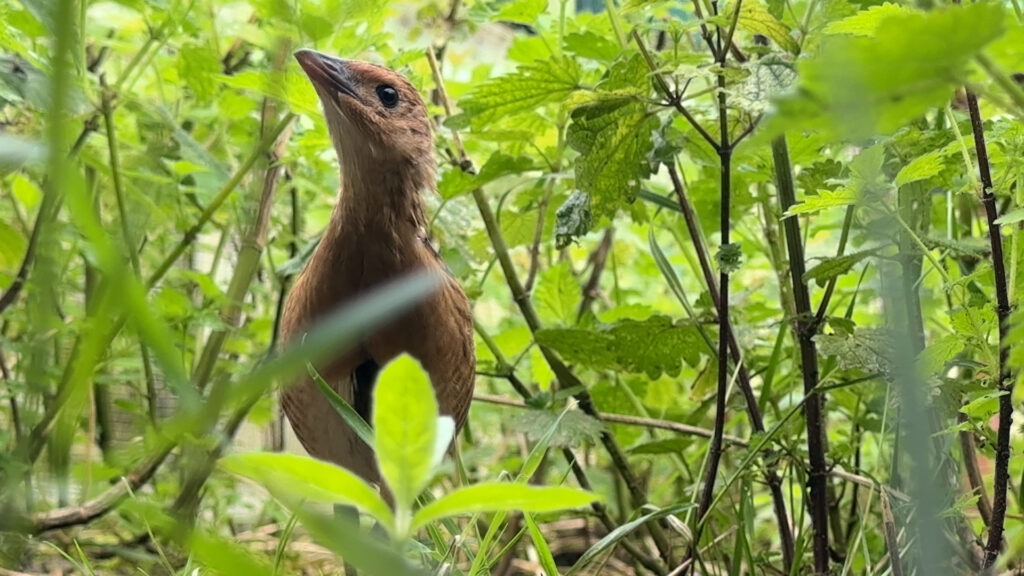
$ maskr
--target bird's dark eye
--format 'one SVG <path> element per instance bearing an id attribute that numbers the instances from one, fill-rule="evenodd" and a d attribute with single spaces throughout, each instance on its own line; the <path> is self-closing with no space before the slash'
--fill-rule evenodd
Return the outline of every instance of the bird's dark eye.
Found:
<path id="1" fill-rule="evenodd" d="M 388 108 L 393 108 L 399 103 L 399 94 L 395 88 L 386 84 L 376 86 L 376 94 L 383 105 Z"/>

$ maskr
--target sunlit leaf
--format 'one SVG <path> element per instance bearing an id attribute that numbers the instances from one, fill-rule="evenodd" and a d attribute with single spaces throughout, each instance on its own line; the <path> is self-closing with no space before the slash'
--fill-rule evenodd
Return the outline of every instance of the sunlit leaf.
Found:
<path id="1" fill-rule="evenodd" d="M 581 507 L 601 498 L 594 494 L 576 488 L 557 486 L 545 487 L 514 483 L 491 482 L 478 484 L 457 489 L 418 510 L 413 518 L 413 528 L 419 527 L 440 518 L 482 512 L 516 511 L 533 512 L 547 512 Z"/>

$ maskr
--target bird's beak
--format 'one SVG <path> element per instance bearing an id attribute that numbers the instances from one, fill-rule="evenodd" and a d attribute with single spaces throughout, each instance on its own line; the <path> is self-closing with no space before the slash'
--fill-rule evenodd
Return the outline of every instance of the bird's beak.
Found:
<path id="1" fill-rule="evenodd" d="M 300 49 L 293 54 L 314 86 L 322 90 L 329 90 L 359 100 L 360 99 L 354 88 L 354 80 L 346 62 L 319 52 L 307 49 Z"/>

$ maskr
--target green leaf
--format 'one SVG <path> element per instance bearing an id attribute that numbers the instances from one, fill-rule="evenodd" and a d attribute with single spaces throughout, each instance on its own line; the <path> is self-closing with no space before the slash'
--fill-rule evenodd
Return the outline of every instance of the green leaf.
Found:
<path id="1" fill-rule="evenodd" d="M 413 519 L 413 530 L 440 518 L 484 512 L 503 512 L 518 511 L 538 513 L 562 510 L 581 507 L 601 498 L 597 495 L 576 488 L 559 486 L 537 486 L 514 483 L 496 482 L 489 482 L 459 488 L 418 510 Z"/>
<path id="2" fill-rule="evenodd" d="M 947 335 L 930 343 L 920 354 L 917 360 L 919 372 L 924 375 L 930 375 L 939 373 L 965 348 L 964 339 L 956 335 Z"/>
<path id="3" fill-rule="evenodd" d="M 656 378 L 663 374 L 678 375 L 683 361 L 692 366 L 697 365 L 706 347 L 695 326 L 675 322 L 667 316 L 654 316 L 643 321 L 625 320 L 611 324 L 602 324 L 592 330 L 578 328 L 546 329 L 539 331 L 536 335 L 537 342 L 556 351 L 568 362 L 599 370 L 615 370 L 633 373 L 644 373 L 651 378 Z"/>
<path id="4" fill-rule="evenodd" d="M 668 516 L 678 514 L 695 506 L 691 503 L 684 503 L 660 509 L 623 524 L 608 534 L 588 549 L 567 574 L 567 576 L 577 573 L 588 564 L 616 545 L 624 538 L 648 522 L 659 520 Z"/>
<path id="5" fill-rule="evenodd" d="M 418 362 L 404 353 L 382 369 L 376 386 L 373 407 L 373 423 L 376 434 L 377 456 L 381 473 L 395 497 L 396 506 L 409 509 L 431 478 L 431 467 L 437 433 L 438 407 L 429 378 Z"/>
<path id="6" fill-rule="evenodd" d="M 393 517 L 389 507 L 374 488 L 353 473 L 333 464 L 297 454 L 279 453 L 249 452 L 228 455 L 220 460 L 219 466 L 228 472 L 254 480 L 284 503 L 304 500 L 353 506 L 373 516 L 386 526 L 392 526 Z"/>
<path id="7" fill-rule="evenodd" d="M 870 7 L 850 17 L 828 24 L 825 29 L 826 34 L 844 34 L 869 37 L 873 35 L 883 20 L 893 16 L 901 16 L 915 13 L 912 8 L 889 3 Z"/>
<path id="8" fill-rule="evenodd" d="M 934 150 L 916 158 L 909 163 L 900 170 L 895 179 L 895 183 L 898 187 L 910 183 L 928 179 L 941 173 L 944 167 L 944 154 L 942 150 Z"/>
<path id="9" fill-rule="evenodd" d="M 872 35 L 834 35 L 825 38 L 816 57 L 803 60 L 799 65 L 800 85 L 791 95 L 777 101 L 779 112 L 765 131 L 770 134 L 811 127 L 847 139 L 857 140 L 889 134 L 931 109 L 945 105 L 955 88 L 966 83 L 969 63 L 991 42 L 1000 37 L 1004 29 L 1004 8 L 996 3 L 977 3 L 968 5 L 954 5 L 926 12 L 915 11 L 888 15 L 879 22 Z"/>
<path id="10" fill-rule="evenodd" d="M 190 536 L 188 549 L 198 562 L 214 574 L 234 575 L 241 574 L 248 576 L 274 576 L 274 569 L 269 563 L 262 561 L 250 551 L 242 548 L 233 542 L 203 531 L 196 531 Z"/>
<path id="11" fill-rule="evenodd" d="M 548 431 L 555 425 L 555 431 L 550 438 L 550 445 L 558 447 L 578 447 L 581 443 L 596 444 L 604 428 L 600 421 L 578 410 L 571 410 L 560 416 L 548 409 L 531 409 L 517 412 L 511 421 L 512 428 L 524 431 L 530 440 L 537 441 L 543 432 Z"/>
<path id="12" fill-rule="evenodd" d="M 563 262 L 544 270 L 539 276 L 534 296 L 535 304 L 538 312 L 544 319 L 564 324 L 574 324 L 578 310 L 581 294 L 581 288 L 569 267 L 568 263 Z"/>
<path id="13" fill-rule="evenodd" d="M 552 59 L 521 65 L 514 73 L 491 79 L 479 85 L 459 101 L 465 120 L 475 127 L 485 127 L 504 118 L 528 112 L 533 112 L 543 105 L 564 101 L 571 93 L 579 88 L 581 80 L 581 70 L 573 59 Z"/>
<path id="14" fill-rule="evenodd" d="M 540 565 L 543 569 L 546 576 L 560 576 L 558 569 L 551 550 L 545 535 L 541 531 L 534 519 L 532 514 L 524 513 L 523 518 L 538 556 Z"/>
<path id="15" fill-rule="evenodd" d="M 852 190 L 843 188 L 834 191 L 825 189 L 818 190 L 817 194 L 806 196 L 804 201 L 794 205 L 785 213 L 784 217 L 789 217 L 794 215 L 815 213 L 822 210 L 832 208 L 846 206 L 856 203 L 857 199 L 857 194 Z"/>
<path id="16" fill-rule="evenodd" d="M 815 281 L 819 287 L 825 286 L 831 279 L 847 273 L 858 263 L 864 259 L 878 252 L 875 250 L 865 250 L 856 253 L 835 257 L 825 259 L 805 272 L 803 279 L 804 282 Z"/>
<path id="17" fill-rule="evenodd" d="M 19 266 L 23 258 L 27 245 L 27 241 L 23 234 L 12 226 L 0 220 L 0 271 L 11 270 Z"/>
<path id="18" fill-rule="evenodd" d="M 984 421 L 999 411 L 999 398 L 1005 394 L 1010 393 L 1007 391 L 995 390 L 983 393 L 975 397 L 965 404 L 960 410 L 963 413 L 973 420 L 980 420 Z"/>
<path id="19" fill-rule="evenodd" d="M 1024 220 L 1024 208 L 1014 208 L 996 219 L 996 224 L 1004 225 L 1015 224 Z"/>
<path id="20" fill-rule="evenodd" d="M 370 576 L 426 576 L 428 572 L 409 563 L 398 549 L 387 545 L 378 538 L 361 531 L 356 523 L 342 518 L 328 516 L 312 511 L 300 502 L 293 501 L 286 504 L 295 514 L 302 525 L 318 543 L 326 547 L 361 571 Z"/>
<path id="21" fill-rule="evenodd" d="M 609 39 L 590 30 L 580 32 L 567 33 L 564 39 L 564 46 L 566 51 L 582 58 L 608 62 L 615 60 L 621 53 L 620 47 Z"/>
<path id="22" fill-rule="evenodd" d="M 474 175 L 468 173 L 458 167 L 451 168 L 444 172 L 438 184 L 439 193 L 446 200 L 464 195 L 497 179 L 506 176 L 534 170 L 538 167 L 531 158 L 524 156 L 512 156 L 499 150 L 493 153 L 481 168 L 478 174 Z"/>
<path id="23" fill-rule="evenodd" d="M 534 24 L 540 14 L 544 13 L 548 6 L 548 0 L 514 0 L 505 4 L 495 18 L 496 20 L 526 24 Z"/>
<path id="24" fill-rule="evenodd" d="M 737 25 L 753 34 L 760 34 L 770 39 L 791 54 L 798 54 L 800 50 L 799 43 L 791 36 L 789 27 L 771 14 L 765 5 L 758 0 L 743 0 L 739 10 Z M 728 12 L 730 19 L 735 13 L 735 5 Z"/>
<path id="25" fill-rule="evenodd" d="M 893 340 L 891 331 L 883 329 L 858 329 L 851 335 L 832 335 L 820 334 L 814 337 L 821 354 L 825 356 L 834 356 L 838 361 L 839 367 L 843 370 L 862 370 L 868 373 L 880 373 L 885 377 L 892 373 L 892 368 L 890 359 L 893 348 Z"/>
<path id="26" fill-rule="evenodd" d="M 575 161 L 576 186 L 589 195 L 591 208 L 595 217 L 612 217 L 619 208 L 636 200 L 643 182 L 652 175 L 653 166 L 649 158 L 654 148 L 653 134 L 660 126 L 657 116 L 649 112 L 637 89 L 649 85 L 647 77 L 648 71 L 641 56 L 635 55 L 628 59 L 621 60 L 612 67 L 606 80 L 599 85 L 599 100 L 574 108 L 565 141 L 580 154 Z"/>
<path id="27" fill-rule="evenodd" d="M 209 102 L 215 94 L 217 87 L 217 79 L 222 69 L 219 55 L 210 45 L 203 43 L 189 43 L 180 48 L 178 63 L 179 73 L 182 79 L 195 94 L 196 100 L 200 103 Z"/>
<path id="28" fill-rule="evenodd" d="M 329 403 L 348 425 L 367 446 L 374 447 L 374 435 L 371 427 L 352 406 L 333 389 L 321 376 L 311 364 L 307 364 L 307 370 L 311 378 Z"/>

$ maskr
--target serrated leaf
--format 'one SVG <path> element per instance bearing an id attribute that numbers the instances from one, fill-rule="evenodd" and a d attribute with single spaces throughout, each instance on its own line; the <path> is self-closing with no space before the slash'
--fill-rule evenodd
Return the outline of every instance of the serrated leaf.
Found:
<path id="1" fill-rule="evenodd" d="M 999 398 L 1010 392 L 1001 390 L 996 390 L 983 393 L 972 399 L 959 410 L 973 420 L 986 420 L 999 411 Z"/>
<path id="2" fill-rule="evenodd" d="M 872 36 L 882 21 L 887 18 L 898 15 L 904 15 L 913 13 L 912 9 L 904 6 L 888 3 L 876 6 L 872 6 L 850 17 L 828 24 L 824 30 L 826 34 L 844 34 L 860 36 Z"/>
<path id="3" fill-rule="evenodd" d="M 847 273 L 858 263 L 864 259 L 876 253 L 876 250 L 865 250 L 856 253 L 835 257 L 825 259 L 805 272 L 803 279 L 804 282 L 815 281 L 819 287 L 825 286 L 831 279 Z"/>
<path id="4" fill-rule="evenodd" d="M 534 24 L 539 16 L 548 8 L 548 0 L 514 0 L 503 5 L 503 6 L 495 18 L 496 20 L 526 24 Z"/>
<path id="5" fill-rule="evenodd" d="M 207 44 L 195 43 L 190 43 L 181 47 L 178 58 L 178 68 L 180 77 L 194 93 L 198 102 L 206 104 L 213 96 L 216 89 L 216 77 L 221 71 L 220 55 Z"/>
<path id="6" fill-rule="evenodd" d="M 646 93 L 648 69 L 639 53 L 629 58 L 621 60 L 611 68 L 595 94 L 600 99 L 573 109 L 566 137 L 567 144 L 580 153 L 575 162 L 576 187 L 590 196 L 590 205 L 595 217 L 611 217 L 620 208 L 634 201 L 640 191 L 642 182 L 650 177 L 653 168 L 649 159 L 654 147 L 653 133 L 661 126 L 656 115 L 648 111 L 643 99 Z"/>
<path id="7" fill-rule="evenodd" d="M 785 213 L 784 217 L 789 217 L 794 215 L 815 213 L 821 210 L 838 207 L 847 206 L 855 203 L 857 199 L 857 195 L 854 191 L 844 188 L 836 190 L 830 190 L 824 189 L 818 190 L 817 194 L 806 196 L 804 201 L 794 205 Z"/>
<path id="8" fill-rule="evenodd" d="M 571 324 L 575 322 L 581 295 L 581 288 L 579 283 L 573 275 L 568 263 L 560 263 L 545 270 L 540 274 L 534 296 L 537 310 L 543 318 L 554 321 L 558 323 Z"/>
<path id="9" fill-rule="evenodd" d="M 988 45 L 1003 33 L 1005 16 L 1003 7 L 995 2 L 945 6 L 942 10 L 916 11 L 888 15 L 880 21 L 872 35 L 834 35 L 825 37 L 816 56 L 802 61 L 799 66 L 800 88 L 776 102 L 779 112 L 761 132 L 767 134 L 813 127 L 834 137 L 856 140 L 889 134 L 931 109 L 945 104 L 956 87 L 966 83 L 969 63 Z"/>
<path id="10" fill-rule="evenodd" d="M 381 474 L 394 495 L 396 506 L 410 508 L 431 477 L 431 467 L 437 434 L 438 406 L 429 378 L 418 362 L 410 356 L 404 354 L 386 365 L 381 372 L 375 390 L 372 411 L 378 462 Z"/>
<path id="11" fill-rule="evenodd" d="M 740 6 L 737 25 L 753 34 L 760 34 L 770 39 L 791 54 L 799 54 L 800 47 L 796 40 L 791 36 L 789 27 L 770 13 L 767 7 L 758 0 L 744 0 Z M 735 12 L 735 8 L 729 11 L 730 18 Z"/>
<path id="12" fill-rule="evenodd" d="M 900 170 L 895 179 L 895 183 L 898 187 L 910 183 L 928 179 L 940 173 L 944 167 L 944 154 L 942 150 L 935 150 L 922 155 L 914 159 Z"/>
<path id="13" fill-rule="evenodd" d="M 477 86 L 458 102 L 463 111 L 461 123 L 478 127 L 485 126 L 507 117 L 527 112 L 532 112 L 543 105 L 562 101 L 580 86 L 581 70 L 574 60 L 562 58 L 546 60 L 522 65 L 513 73 L 491 79 Z"/>
<path id="14" fill-rule="evenodd" d="M 1003 225 L 1015 224 L 1024 220 L 1024 208 L 1015 208 L 1001 215 L 995 222 L 998 224 Z"/>
<path id="15" fill-rule="evenodd" d="M 692 325 L 675 323 L 668 316 L 654 316 L 644 321 L 625 320 L 612 324 L 603 324 L 591 330 L 578 328 L 540 330 L 536 335 L 537 342 L 556 351 L 568 362 L 599 370 L 616 370 L 634 373 L 643 373 L 653 379 L 664 373 L 678 376 L 683 362 L 695 367 L 700 360 L 701 353 L 706 347 L 696 328 Z"/>
<path id="16" fill-rule="evenodd" d="M 565 50 L 580 57 L 601 61 L 613 61 L 622 53 L 619 46 L 607 38 L 592 31 L 587 30 L 582 32 L 574 32 L 567 34 L 564 39 Z"/>
<path id="17" fill-rule="evenodd" d="M 858 329 L 851 335 L 832 335 L 820 334 L 814 337 L 820 353 L 826 356 L 834 356 L 838 361 L 839 367 L 844 370 L 862 370 L 868 373 L 880 373 L 884 376 L 892 373 L 890 354 L 894 348 L 891 331 L 883 329 Z"/>
<path id="18" fill-rule="evenodd" d="M 505 512 L 512 511 L 537 512 L 547 512 L 581 507 L 601 498 L 597 495 L 575 488 L 559 486 L 537 486 L 515 483 L 489 482 L 459 488 L 418 510 L 414 516 L 413 528 L 420 527 L 440 518 L 484 512 Z"/>
<path id="19" fill-rule="evenodd" d="M 956 335 L 947 335 L 932 342 L 922 351 L 917 360 L 918 369 L 921 374 L 930 375 L 939 373 L 950 362 L 964 349 L 964 340 Z"/>
<path id="20" fill-rule="evenodd" d="M 466 194 L 491 182 L 502 177 L 517 174 L 537 169 L 536 165 L 532 159 L 526 156 L 512 156 L 499 150 L 493 153 L 475 175 L 468 173 L 458 167 L 453 167 L 444 172 L 438 184 L 438 190 L 442 197 L 447 200 Z"/>
<path id="21" fill-rule="evenodd" d="M 598 441 L 604 428 L 601 422 L 578 410 L 570 410 L 560 417 L 558 414 L 546 409 L 534 409 L 517 412 L 512 420 L 513 429 L 524 430 L 530 440 L 536 441 L 557 422 L 557 427 L 550 438 L 550 445 L 558 447 L 566 447 L 575 448 L 585 443 L 592 445 Z"/>

